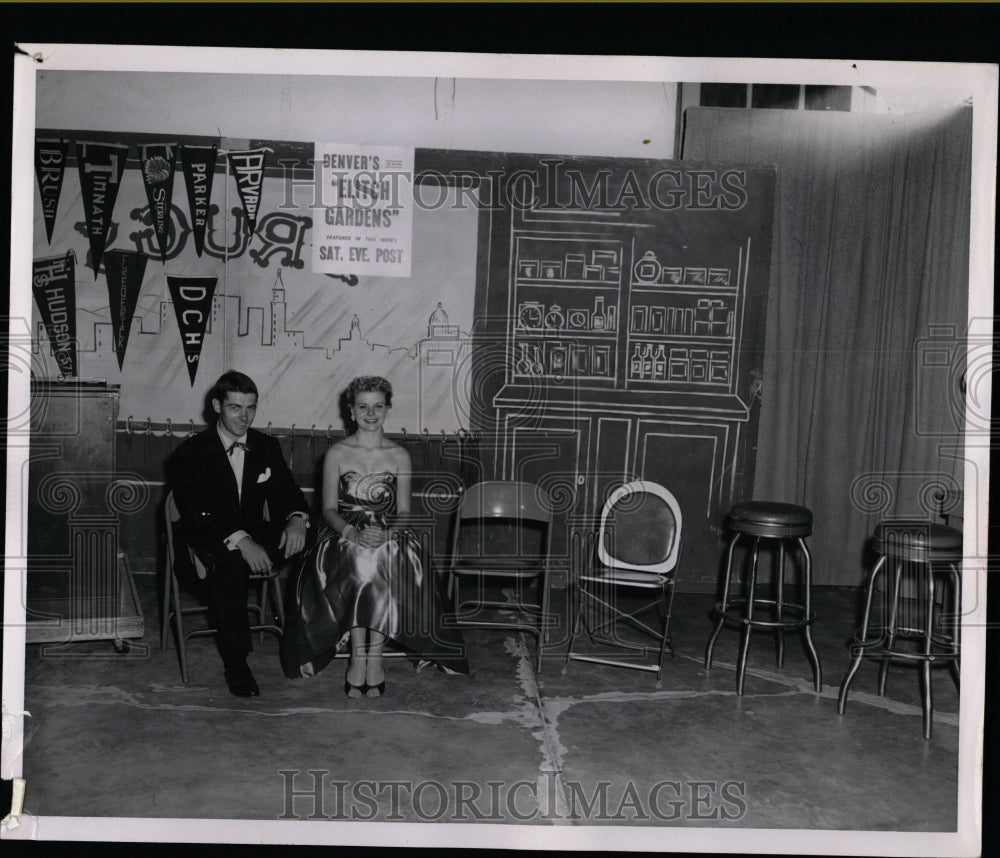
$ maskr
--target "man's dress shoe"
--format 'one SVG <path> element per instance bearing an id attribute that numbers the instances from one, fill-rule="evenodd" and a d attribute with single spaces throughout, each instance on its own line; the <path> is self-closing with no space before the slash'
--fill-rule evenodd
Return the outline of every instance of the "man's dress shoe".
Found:
<path id="1" fill-rule="evenodd" d="M 230 693 L 237 697 L 246 698 L 258 697 L 261 693 L 244 656 L 227 656 L 224 660 L 225 667 L 224 674 Z"/>

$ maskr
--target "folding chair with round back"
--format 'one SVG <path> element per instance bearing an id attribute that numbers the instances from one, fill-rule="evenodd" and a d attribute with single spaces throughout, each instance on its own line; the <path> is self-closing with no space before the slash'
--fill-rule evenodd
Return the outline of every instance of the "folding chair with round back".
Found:
<path id="1" fill-rule="evenodd" d="M 662 661 L 665 651 L 675 654 L 668 634 L 677 568 L 681 548 L 682 516 L 679 505 L 672 493 L 655 482 L 635 481 L 621 486 L 612 493 L 603 508 L 598 529 L 585 552 L 587 564 L 576 581 L 577 608 L 563 672 L 571 660 L 655 672 L 657 688 L 661 686 Z M 574 647 L 581 625 L 585 625 L 589 639 L 594 644 L 623 650 L 623 656 L 615 658 L 575 651 Z M 656 591 L 657 598 L 635 607 L 621 600 L 621 591 Z M 657 641 L 659 646 L 635 642 L 621 636 L 618 624 L 626 624 Z M 660 611 L 660 626 L 655 628 L 638 617 L 654 608 Z M 647 662 L 648 652 L 658 649 L 658 660 L 654 665 Z M 593 623 L 587 618 L 588 608 L 594 614 Z M 637 654 L 630 657 L 624 655 L 628 650 Z"/>
<path id="2" fill-rule="evenodd" d="M 448 591 L 454 594 L 454 620 L 464 628 L 515 629 L 535 635 L 537 642 L 537 671 L 542 672 L 543 641 L 547 634 L 549 622 L 550 585 L 548 570 L 552 531 L 552 506 L 547 493 L 535 484 L 513 481 L 484 481 L 474 485 L 465 491 L 456 514 Z M 514 582 L 515 588 L 513 599 L 508 592 L 502 598 L 486 598 L 485 584 L 491 581 Z M 485 526 L 490 524 L 508 526 L 509 538 L 489 546 L 491 535 Z M 475 578 L 477 587 L 475 599 L 463 599 L 460 589 L 461 580 Z M 524 590 L 533 583 L 537 583 L 538 595 L 535 601 L 526 600 Z M 490 610 L 495 619 L 480 619 L 483 607 Z M 528 544 L 533 530 L 538 544 Z M 503 612 L 514 613 L 514 618 L 503 618 Z M 501 550 L 484 551 L 488 546 Z"/>

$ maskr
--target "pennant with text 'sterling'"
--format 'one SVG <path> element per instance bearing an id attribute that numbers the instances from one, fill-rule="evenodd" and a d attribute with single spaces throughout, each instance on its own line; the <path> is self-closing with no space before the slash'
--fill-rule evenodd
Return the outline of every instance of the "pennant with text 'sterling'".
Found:
<path id="1" fill-rule="evenodd" d="M 96 279 L 107 240 L 113 210 L 129 149 L 129 145 L 89 143 L 77 143 L 79 174 L 91 252 L 91 261 Z"/>
<path id="2" fill-rule="evenodd" d="M 75 255 L 71 252 L 62 255 L 33 260 L 32 291 L 48 336 L 61 377 L 77 377 L 77 356 L 78 342 L 76 336 Z"/>
<path id="3" fill-rule="evenodd" d="M 185 277 L 168 275 L 167 280 L 178 324 L 184 358 L 192 387 L 194 383 L 204 342 L 205 332 L 210 315 L 217 277 Z"/>
<path id="4" fill-rule="evenodd" d="M 35 143 L 35 169 L 41 200 L 41 207 L 48 243 L 51 244 L 67 156 L 68 139 L 38 139 Z"/>
<path id="5" fill-rule="evenodd" d="M 217 145 L 197 146 L 181 145 L 180 155 L 187 193 L 196 252 L 199 257 L 203 254 L 205 232 L 209 213 L 209 206 L 217 156 Z"/>
<path id="6" fill-rule="evenodd" d="M 247 219 L 249 236 L 254 234 L 260 206 L 261 192 L 268 148 L 233 152 L 228 152 L 228 158 L 235 175 L 237 187 Z"/>
<path id="7" fill-rule="evenodd" d="M 158 243 L 162 262 L 166 263 L 166 256 L 170 241 L 172 192 L 175 168 L 176 148 L 175 144 L 149 144 L 140 146 L 140 159 L 143 179 L 149 204 L 151 224 Z"/>
<path id="8" fill-rule="evenodd" d="M 145 254 L 134 251 L 110 250 L 104 254 L 106 276 L 110 303 L 112 330 L 115 350 L 120 370 L 122 370 L 132 322 L 148 258 Z"/>

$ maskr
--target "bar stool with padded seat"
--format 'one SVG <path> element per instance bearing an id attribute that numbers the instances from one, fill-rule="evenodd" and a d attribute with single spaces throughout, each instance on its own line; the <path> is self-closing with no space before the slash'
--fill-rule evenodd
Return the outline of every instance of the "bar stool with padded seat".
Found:
<path id="1" fill-rule="evenodd" d="M 878 696 L 884 696 L 889 665 L 894 660 L 919 663 L 921 669 L 923 732 L 926 739 L 932 736 L 933 706 L 931 668 L 936 662 L 947 663 L 955 684 L 959 686 L 960 645 L 957 619 L 960 615 L 961 583 L 958 564 L 962 558 L 963 536 L 956 529 L 922 520 L 883 521 L 876 527 L 871 545 L 878 558 L 868 578 L 865 607 L 861 627 L 852 639 L 853 661 L 841 685 L 838 701 L 838 714 L 844 714 L 850 685 L 865 656 L 881 658 L 878 682 Z M 951 580 L 954 629 L 949 633 L 941 629 L 941 616 L 935 630 L 936 579 L 945 575 Z M 892 583 L 887 604 L 884 598 L 887 592 L 883 584 L 883 624 L 871 626 L 871 607 L 881 574 L 889 564 L 892 560 Z M 917 639 L 917 650 L 900 648 L 900 639 Z M 908 608 L 902 595 L 903 586 L 907 586 L 916 608 Z"/>
<path id="2" fill-rule="evenodd" d="M 708 641 L 705 659 L 706 670 L 711 668 L 713 648 L 721 629 L 727 622 L 743 626 L 737 668 L 737 694 L 742 695 L 751 634 L 755 630 L 775 631 L 778 667 L 784 667 L 784 632 L 796 630 L 802 631 L 806 653 L 813 668 L 814 686 L 818 693 L 822 687 L 822 669 L 811 636 L 810 628 L 817 618 L 811 607 L 811 558 L 804 539 L 812 533 L 813 515 L 809 509 L 793 504 L 762 501 L 752 501 L 734 505 L 729 514 L 727 523 L 732 535 L 729 546 L 721 601 L 715 604 L 716 623 Z M 777 551 L 775 598 L 769 600 L 756 595 L 758 558 L 762 539 L 767 547 L 775 547 Z M 804 561 L 800 564 L 802 604 L 785 601 L 784 588 L 786 548 L 797 549 Z M 748 575 L 743 597 L 730 597 L 736 575 L 733 560 L 736 547 L 743 537 L 753 538 Z M 758 609 L 772 607 L 771 618 L 760 616 Z"/>

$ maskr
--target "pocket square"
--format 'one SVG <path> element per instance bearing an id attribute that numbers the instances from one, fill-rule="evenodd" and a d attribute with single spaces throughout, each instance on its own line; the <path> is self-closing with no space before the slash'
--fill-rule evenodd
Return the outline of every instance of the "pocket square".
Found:
<path id="1" fill-rule="evenodd" d="M 271 475 L 271 471 L 269 467 L 267 467 L 264 472 L 259 475 L 257 479 L 257 484 L 265 482 L 269 479 Z"/>

